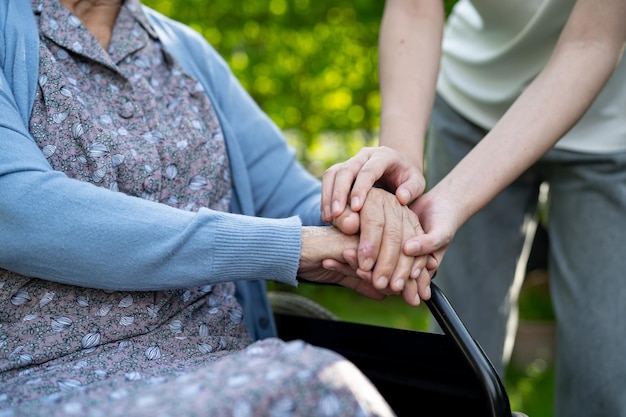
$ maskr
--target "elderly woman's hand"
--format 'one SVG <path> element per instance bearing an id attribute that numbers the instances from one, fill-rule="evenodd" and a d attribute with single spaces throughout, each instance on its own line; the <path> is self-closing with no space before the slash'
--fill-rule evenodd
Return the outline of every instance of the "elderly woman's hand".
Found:
<path id="1" fill-rule="evenodd" d="M 403 253 L 402 247 L 407 240 L 423 234 L 424 232 L 415 213 L 400 204 L 394 195 L 381 189 L 373 188 L 368 193 L 360 213 L 353 213 L 349 207 L 333 221 L 334 225 L 345 233 L 350 234 L 360 232 L 359 246 L 355 257 L 351 257 L 349 253 L 345 254 L 346 261 L 357 270 L 358 275 L 372 282 L 374 287 L 387 293 L 401 293 L 406 302 L 412 305 L 418 305 L 421 299 L 430 299 L 430 276 L 425 268 L 428 257 L 424 255 L 413 257 Z M 326 266 L 337 268 L 337 262 L 327 261 Z"/>
<path id="2" fill-rule="evenodd" d="M 302 243 L 300 263 L 298 273 L 299 278 L 313 282 L 338 284 L 352 289 L 361 294 L 373 299 L 380 300 L 386 297 L 386 293 L 374 287 L 370 280 L 364 279 L 356 273 L 355 269 L 351 268 L 348 263 L 348 259 L 355 258 L 358 245 L 358 235 L 346 235 L 334 227 L 324 226 L 318 227 L 310 226 L 302 228 Z"/>

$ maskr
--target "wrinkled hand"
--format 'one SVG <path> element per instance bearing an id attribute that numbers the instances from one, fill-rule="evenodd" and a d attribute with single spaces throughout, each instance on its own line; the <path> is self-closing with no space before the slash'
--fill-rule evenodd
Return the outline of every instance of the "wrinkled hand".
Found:
<path id="1" fill-rule="evenodd" d="M 422 234 L 423 230 L 416 215 L 405 206 L 401 205 L 393 194 L 374 187 L 368 192 L 361 213 L 355 213 L 348 208 L 332 222 L 336 227 L 345 233 L 350 234 L 361 232 L 355 260 L 352 253 L 343 254 L 347 263 L 356 270 L 357 274 L 364 279 L 371 281 L 374 287 L 388 294 L 402 294 L 406 302 L 411 305 L 418 305 L 421 299 L 430 299 L 430 276 L 425 268 L 428 257 L 424 255 L 416 257 L 403 253 L 403 244 L 408 240 Z M 328 261 L 326 265 L 338 268 L 338 264 Z"/>
<path id="2" fill-rule="evenodd" d="M 299 278 L 313 282 L 338 284 L 350 288 L 363 295 L 373 299 L 382 300 L 387 295 L 373 286 L 370 280 L 364 279 L 356 273 L 355 268 L 350 268 L 344 254 L 354 258 L 358 245 L 358 236 L 350 236 L 343 233 L 334 227 L 329 226 L 315 227 L 302 227 L 302 245 L 300 263 L 298 271 Z"/>
<path id="3" fill-rule="evenodd" d="M 401 204 L 406 205 L 420 196 L 425 188 L 425 180 L 421 169 L 406 156 L 390 148 L 383 146 L 377 147 L 364 147 L 353 157 L 346 161 L 332 166 L 323 175 L 321 209 L 323 221 L 330 221 L 344 212 L 349 198 L 352 211 L 356 212 L 360 211 L 365 201 L 368 192 L 375 184 L 394 193 Z"/>

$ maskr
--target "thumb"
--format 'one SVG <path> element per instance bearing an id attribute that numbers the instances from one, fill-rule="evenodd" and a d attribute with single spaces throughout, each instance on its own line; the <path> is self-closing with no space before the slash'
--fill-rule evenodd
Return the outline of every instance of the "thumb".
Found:
<path id="1" fill-rule="evenodd" d="M 406 241 L 403 246 L 403 251 L 405 255 L 414 257 L 428 255 L 440 251 L 448 246 L 450 239 L 435 235 L 432 231 L 412 238 Z"/>
<path id="2" fill-rule="evenodd" d="M 395 195 L 399 202 L 403 205 L 407 205 L 418 198 L 422 194 L 424 187 L 422 182 L 415 178 L 411 178 L 399 185 L 396 190 Z"/>

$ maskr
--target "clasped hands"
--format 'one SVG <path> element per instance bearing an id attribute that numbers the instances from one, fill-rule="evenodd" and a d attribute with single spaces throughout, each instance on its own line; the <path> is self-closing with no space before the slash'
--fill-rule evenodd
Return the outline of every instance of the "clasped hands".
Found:
<path id="1" fill-rule="evenodd" d="M 355 212 L 347 205 L 341 214 L 332 219 L 333 227 L 303 227 L 303 235 L 299 277 L 306 280 L 343 285 L 373 299 L 382 299 L 389 295 L 401 295 L 407 303 L 414 306 L 419 305 L 421 299 L 430 299 L 430 275 L 426 267 L 428 256 L 409 256 L 404 253 L 402 247 L 407 240 L 424 233 L 416 214 L 399 202 L 395 195 L 379 188 L 370 188 L 359 211 Z"/>

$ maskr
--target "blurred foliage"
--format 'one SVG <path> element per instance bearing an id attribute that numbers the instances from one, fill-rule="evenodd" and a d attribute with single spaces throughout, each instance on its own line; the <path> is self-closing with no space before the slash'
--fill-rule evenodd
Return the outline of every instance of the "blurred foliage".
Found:
<path id="1" fill-rule="evenodd" d="M 553 410 L 554 384 L 555 380 L 554 367 L 549 365 L 541 359 L 537 359 L 524 369 L 518 369 L 514 366 L 510 366 L 505 377 L 505 383 L 511 406 L 512 411 L 519 411 L 529 416 L 536 417 L 553 417 Z"/>
<path id="2" fill-rule="evenodd" d="M 256 101 L 285 133 L 292 145 L 297 149 L 299 159 L 317 176 L 328 166 L 351 156 L 362 147 L 377 143 L 380 108 L 377 72 L 377 41 L 380 22 L 385 2 L 368 0 L 341 0 L 325 1 L 303 0 L 208 1 L 202 0 L 143 0 L 144 4 L 197 30 L 223 55 L 235 74 Z M 448 9 L 454 1 L 447 0 Z"/>

